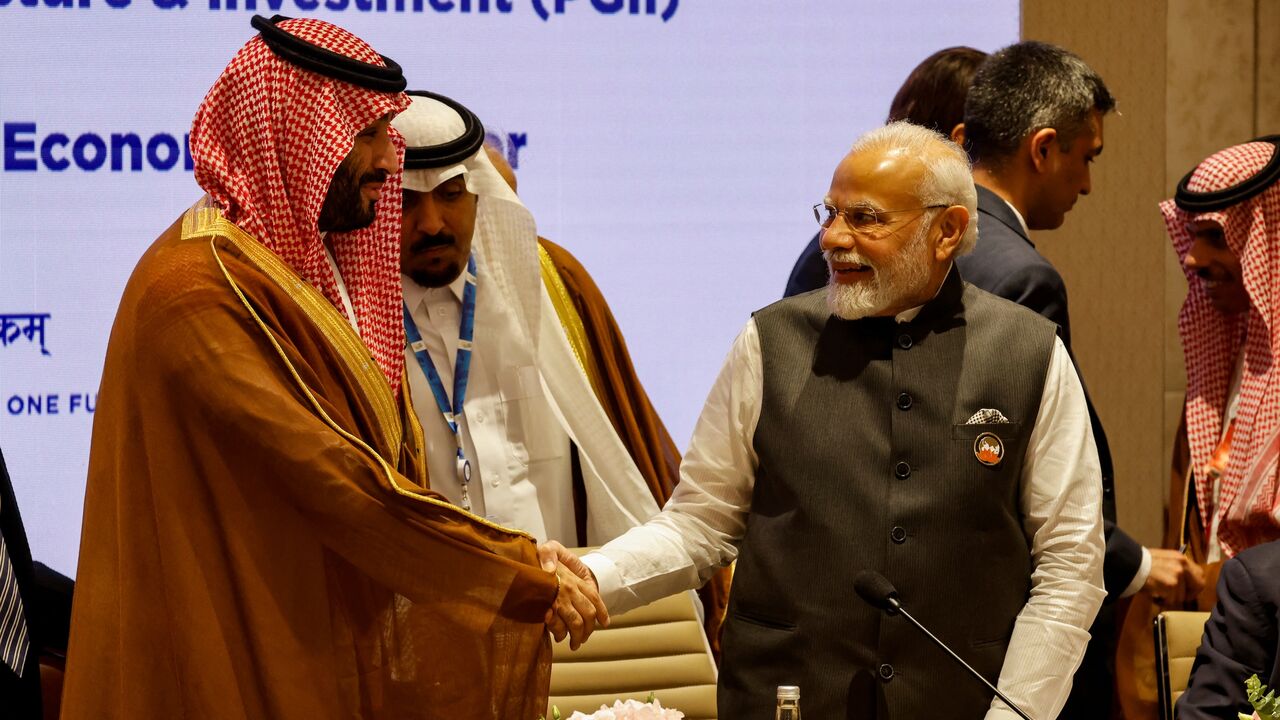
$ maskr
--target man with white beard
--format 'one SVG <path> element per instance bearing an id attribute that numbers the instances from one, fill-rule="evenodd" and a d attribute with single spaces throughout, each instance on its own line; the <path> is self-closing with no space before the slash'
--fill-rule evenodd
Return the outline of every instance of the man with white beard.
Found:
<path id="1" fill-rule="evenodd" d="M 779 685 L 800 685 L 805 715 L 821 718 L 1012 718 L 1012 712 L 901 618 L 889 618 L 853 597 L 854 578 L 867 569 L 888 577 L 909 610 L 1034 718 L 1054 718 L 1064 702 L 1103 595 L 1099 468 L 1080 382 L 1050 320 L 963 283 L 952 260 L 973 245 L 976 196 L 965 153 L 936 132 L 898 122 L 863 135 L 836 169 L 827 197 L 815 209 L 833 279 L 828 289 L 788 298 L 755 313 L 736 341 L 696 426 L 674 495 L 660 515 L 577 562 L 553 545 L 542 549 L 596 584 L 611 614 L 702 583 L 718 567 L 738 560 L 722 642 L 718 714 L 734 718 L 768 718 Z"/>

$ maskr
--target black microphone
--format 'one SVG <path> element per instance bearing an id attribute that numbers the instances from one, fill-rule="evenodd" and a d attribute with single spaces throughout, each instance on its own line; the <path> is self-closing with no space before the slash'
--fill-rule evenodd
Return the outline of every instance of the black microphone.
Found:
<path id="1" fill-rule="evenodd" d="M 907 612 L 899 600 L 899 596 L 891 581 L 880 574 L 872 571 L 863 571 L 855 579 L 854 586 L 858 595 L 871 606 L 883 611 L 891 616 L 900 614 L 958 663 L 970 674 L 979 680 L 1016 713 L 1025 720 L 1032 720 L 1029 715 L 962 659 L 950 648 Z"/>

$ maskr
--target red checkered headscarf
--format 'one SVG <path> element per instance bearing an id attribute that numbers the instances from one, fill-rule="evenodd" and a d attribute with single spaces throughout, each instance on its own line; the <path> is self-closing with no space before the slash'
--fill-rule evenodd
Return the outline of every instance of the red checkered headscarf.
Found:
<path id="1" fill-rule="evenodd" d="M 258 35 L 239 51 L 209 91 L 194 118 L 190 141 L 196 181 L 222 208 L 226 217 L 265 245 L 326 296 L 345 315 L 336 280 L 327 260 L 317 222 L 330 182 L 354 143 L 355 136 L 384 115 L 400 112 L 410 104 L 406 94 L 373 91 L 299 67 L 277 56 Z M 403 362 L 404 337 L 400 277 L 401 176 L 398 171 L 384 183 L 373 224 L 355 232 L 329 234 L 335 260 L 348 291 L 361 337 L 398 396 Z M 382 57 L 358 37 L 330 23 L 310 18 L 279 21 L 277 27 L 303 40 L 361 62 L 385 67 Z M 392 130 L 392 138 L 402 159 L 404 141 Z"/>
<path id="2" fill-rule="evenodd" d="M 1280 184 L 1274 184 L 1260 194 L 1218 212 L 1191 213 L 1178 208 L 1172 199 L 1160 204 L 1178 259 L 1184 260 L 1194 242 L 1188 225 L 1202 219 L 1221 225 L 1229 249 L 1241 260 L 1243 286 L 1249 298 L 1249 310 L 1232 316 L 1216 311 L 1195 272 L 1185 269 L 1189 290 L 1178 320 L 1188 375 L 1186 421 L 1197 500 L 1206 529 L 1211 526 L 1210 509 L 1220 518 L 1218 539 L 1227 555 L 1280 537 L 1280 495 L 1277 491 L 1280 450 L 1280 300 Z M 1202 161 L 1187 181 L 1187 190 L 1198 193 L 1225 190 L 1258 173 L 1278 150 L 1271 142 L 1251 142 L 1223 150 Z M 1218 505 L 1213 509 L 1213 482 L 1204 471 L 1221 439 L 1230 382 L 1242 351 L 1243 366 L 1229 460 L 1220 482 Z"/>

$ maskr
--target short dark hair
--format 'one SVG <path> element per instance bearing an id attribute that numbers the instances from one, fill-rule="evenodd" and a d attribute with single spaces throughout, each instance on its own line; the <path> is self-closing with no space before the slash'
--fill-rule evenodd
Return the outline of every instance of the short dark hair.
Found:
<path id="1" fill-rule="evenodd" d="M 936 131 L 948 136 L 954 127 L 963 121 L 966 96 L 977 69 L 988 56 L 986 52 L 965 46 L 957 46 L 943 49 L 931 55 L 914 68 L 896 94 L 890 107 L 887 123 L 904 120 Z"/>
<path id="2" fill-rule="evenodd" d="M 964 121 L 966 146 L 975 163 L 996 164 L 1013 155 L 1025 137 L 1044 128 L 1056 129 L 1062 147 L 1066 147 L 1085 129 L 1090 111 L 1096 110 L 1104 115 L 1115 108 L 1115 101 L 1101 77 L 1076 55 L 1060 47 L 1037 41 L 1026 41 L 1009 46 L 993 54 L 977 71 L 965 103 Z"/>

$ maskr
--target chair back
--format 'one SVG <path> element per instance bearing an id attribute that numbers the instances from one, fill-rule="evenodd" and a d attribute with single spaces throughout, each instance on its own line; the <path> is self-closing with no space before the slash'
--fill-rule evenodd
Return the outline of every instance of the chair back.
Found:
<path id="1" fill-rule="evenodd" d="M 717 671 L 695 605 L 699 600 L 693 592 L 681 592 L 632 611 L 611 617 L 609 628 L 596 630 L 585 644 L 576 651 L 569 651 L 567 640 L 554 645 L 549 704 L 558 708 L 565 719 L 576 710 L 589 714 L 618 700 L 632 699 L 644 702 L 652 692 L 663 706 L 681 710 L 687 720 L 715 720 Z"/>
<path id="2" fill-rule="evenodd" d="M 1157 698 L 1161 720 L 1174 720 L 1174 704 L 1187 687 L 1196 653 L 1201 644 L 1205 623 L 1211 614 L 1207 612 L 1183 611 L 1166 611 L 1159 614 L 1155 621 L 1155 649 L 1157 684 Z"/>

